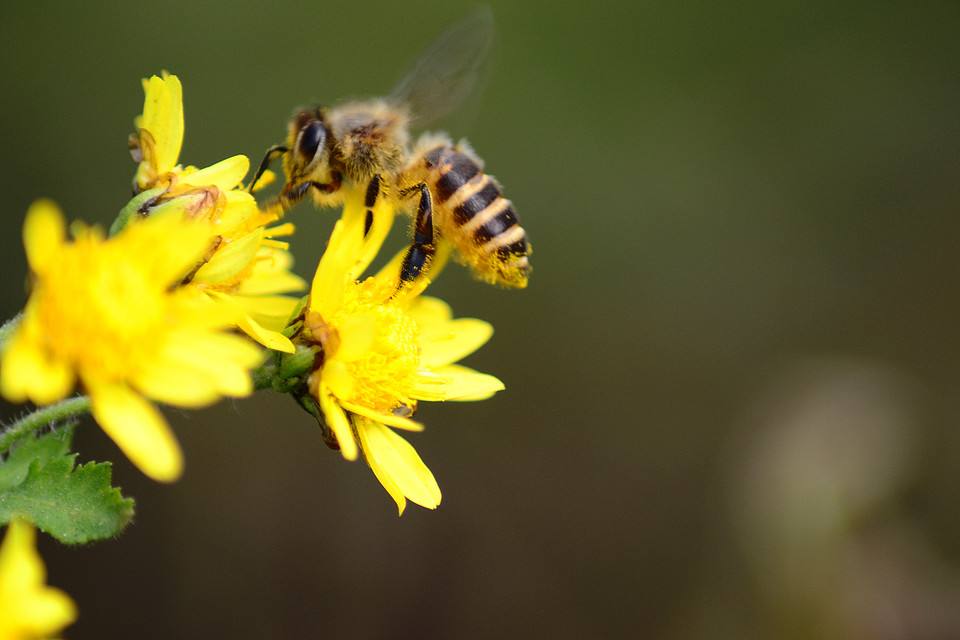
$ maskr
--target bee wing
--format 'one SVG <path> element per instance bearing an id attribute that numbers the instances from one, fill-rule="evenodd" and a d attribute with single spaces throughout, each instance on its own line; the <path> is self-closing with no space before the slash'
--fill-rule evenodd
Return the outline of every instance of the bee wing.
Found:
<path id="1" fill-rule="evenodd" d="M 442 33 L 424 52 L 407 76 L 398 83 L 390 96 L 390 100 L 396 104 L 408 107 L 417 125 L 422 126 L 437 120 L 450 113 L 469 96 L 482 74 L 483 67 L 493 40 L 494 28 L 492 11 L 487 7 L 481 7 Z"/>

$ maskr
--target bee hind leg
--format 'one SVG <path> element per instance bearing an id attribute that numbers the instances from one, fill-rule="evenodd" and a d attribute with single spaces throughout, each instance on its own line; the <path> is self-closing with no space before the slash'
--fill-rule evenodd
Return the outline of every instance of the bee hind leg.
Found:
<path id="1" fill-rule="evenodd" d="M 365 202 L 366 214 L 364 226 L 364 239 L 369 233 L 374 221 L 374 208 L 381 190 L 381 175 L 375 174 L 368 184 L 365 196 Z"/>
<path id="2" fill-rule="evenodd" d="M 433 220 L 432 199 L 427 183 L 422 182 L 399 192 L 402 197 L 408 197 L 419 192 L 420 198 L 415 222 L 413 243 L 407 252 L 401 265 L 399 288 L 416 280 L 432 260 L 436 252 L 436 247 Z"/>

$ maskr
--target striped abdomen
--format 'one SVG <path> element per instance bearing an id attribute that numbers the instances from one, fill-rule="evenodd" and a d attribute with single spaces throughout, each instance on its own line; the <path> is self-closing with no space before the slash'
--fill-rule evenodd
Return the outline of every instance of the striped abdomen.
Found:
<path id="1" fill-rule="evenodd" d="M 452 146 L 440 146 L 429 151 L 424 157 L 434 197 L 434 208 L 442 216 L 444 233 L 457 247 L 464 261 L 468 263 L 478 277 L 489 282 L 512 287 L 525 287 L 530 269 L 528 257 L 532 251 L 524 230 L 520 225 L 511 202 L 503 196 L 497 183 L 483 171 L 477 162 L 467 154 Z"/>

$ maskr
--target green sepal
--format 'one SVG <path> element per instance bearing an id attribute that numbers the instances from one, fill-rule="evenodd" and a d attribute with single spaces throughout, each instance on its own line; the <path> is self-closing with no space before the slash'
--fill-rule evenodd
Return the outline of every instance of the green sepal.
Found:
<path id="1" fill-rule="evenodd" d="M 109 236 L 113 236 L 123 230 L 135 216 L 141 212 L 141 209 L 147 209 L 158 198 L 166 192 L 167 187 L 161 187 L 141 192 L 129 201 L 121 210 L 112 224 L 109 230 Z"/>
<path id="2" fill-rule="evenodd" d="M 292 354 L 281 354 L 277 376 L 291 388 L 304 380 L 314 369 L 315 363 L 319 349 L 313 346 L 296 344 L 296 351 Z"/>
<path id="3" fill-rule="evenodd" d="M 308 377 L 313 372 L 319 348 L 300 344 L 296 344 L 296 351 L 292 354 L 273 352 L 270 358 L 266 362 L 253 372 L 254 385 L 256 389 L 269 389 L 282 393 L 293 393 L 305 386 Z"/>
<path id="4" fill-rule="evenodd" d="M 111 486 L 112 466 L 108 463 L 89 463 L 75 466 L 76 454 L 69 453 L 73 432 L 73 427 L 65 427 L 41 436 L 21 440 L 0 465 L 0 523 L 7 523 L 14 517 L 22 517 L 32 522 L 40 529 L 65 544 L 78 544 L 114 537 L 120 533 L 134 516 L 134 500 L 122 496 L 119 489 Z"/>
<path id="5" fill-rule="evenodd" d="M 308 305 L 310 300 L 310 295 L 301 297 L 292 313 L 288 322 L 282 333 L 286 337 L 292 339 L 299 333 L 303 325 L 303 318 L 304 312 Z"/>

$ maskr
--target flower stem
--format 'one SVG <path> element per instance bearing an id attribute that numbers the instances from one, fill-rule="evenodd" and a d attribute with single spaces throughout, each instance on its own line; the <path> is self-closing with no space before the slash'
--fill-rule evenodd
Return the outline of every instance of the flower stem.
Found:
<path id="1" fill-rule="evenodd" d="M 251 374 L 255 390 L 271 389 L 277 372 L 277 365 L 272 357 L 258 368 L 253 370 Z"/>
<path id="2" fill-rule="evenodd" d="M 19 325 L 22 318 L 23 313 L 18 313 L 17 315 L 0 325 L 0 350 Z"/>
<path id="3" fill-rule="evenodd" d="M 305 384 L 308 376 L 312 371 L 317 358 L 318 348 L 302 345 L 297 345 L 295 354 L 276 353 L 257 369 L 253 370 L 252 375 L 255 390 L 271 389 L 283 393 L 289 393 Z"/>
<path id="4" fill-rule="evenodd" d="M 50 424 L 59 422 L 89 412 L 91 406 L 90 399 L 86 396 L 77 396 L 60 402 L 37 409 L 13 423 L 0 432 L 0 453 L 4 453 L 9 450 L 13 443 L 32 432 Z"/>

